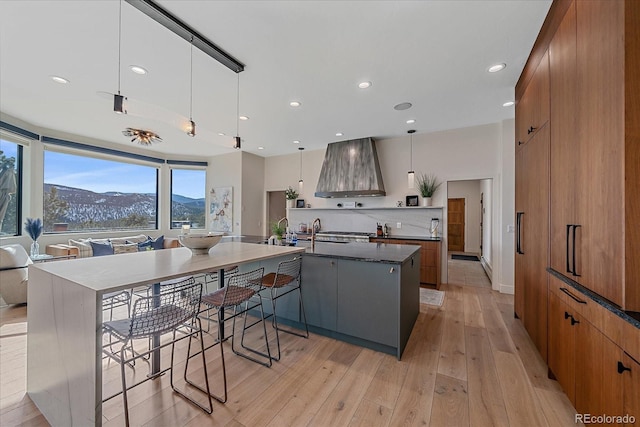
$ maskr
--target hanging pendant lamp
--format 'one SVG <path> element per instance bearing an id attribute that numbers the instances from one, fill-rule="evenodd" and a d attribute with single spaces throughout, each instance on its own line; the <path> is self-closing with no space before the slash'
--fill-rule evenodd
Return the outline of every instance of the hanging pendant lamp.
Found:
<path id="1" fill-rule="evenodd" d="M 415 186 L 415 173 L 413 169 L 413 133 L 415 133 L 415 130 L 409 130 L 407 131 L 410 135 L 410 169 L 407 176 L 408 180 L 408 188 L 413 189 Z"/>
<path id="2" fill-rule="evenodd" d="M 120 0 L 119 5 L 119 15 L 118 38 L 118 87 L 117 94 L 114 94 L 114 112 L 121 114 L 126 114 L 127 112 L 125 107 L 125 103 L 126 97 L 122 96 L 120 91 L 121 83 L 121 42 L 122 10 L 122 0 Z"/>
<path id="3" fill-rule="evenodd" d="M 187 134 L 192 137 L 194 137 L 196 133 L 196 126 L 192 116 L 193 96 L 193 36 L 191 36 L 190 49 L 190 96 L 189 119 L 189 126 L 187 130 Z"/>
<path id="4" fill-rule="evenodd" d="M 241 139 L 239 135 L 239 117 L 240 119 L 239 110 L 239 98 L 240 84 L 239 73 L 237 73 L 237 101 L 236 106 L 237 104 L 236 115 L 236 135 L 234 138 L 234 144 L 233 148 L 238 150 L 241 149 Z"/>
<path id="5" fill-rule="evenodd" d="M 300 196 L 301 194 L 302 196 L 303 187 L 302 168 L 302 156 L 304 148 L 305 147 L 299 147 L 298 149 L 300 152 L 300 175 L 299 173 L 300 178 L 298 183 Z"/>

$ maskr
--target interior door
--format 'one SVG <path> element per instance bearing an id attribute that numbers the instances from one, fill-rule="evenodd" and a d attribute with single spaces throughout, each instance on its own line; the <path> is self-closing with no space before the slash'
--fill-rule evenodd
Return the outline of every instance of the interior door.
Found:
<path id="1" fill-rule="evenodd" d="M 267 235 L 271 235 L 271 224 L 276 223 L 282 218 L 286 216 L 286 200 L 285 196 L 284 191 L 269 191 L 268 194 L 268 216 L 266 224 L 266 231 Z"/>
<path id="2" fill-rule="evenodd" d="M 448 251 L 464 251 L 465 247 L 465 236 L 464 232 L 465 228 L 465 198 L 452 198 L 448 200 L 447 214 L 448 242 Z"/>

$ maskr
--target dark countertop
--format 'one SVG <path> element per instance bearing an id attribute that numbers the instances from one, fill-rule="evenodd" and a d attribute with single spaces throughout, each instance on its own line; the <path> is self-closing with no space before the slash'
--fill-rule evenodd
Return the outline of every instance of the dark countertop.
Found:
<path id="1" fill-rule="evenodd" d="M 376 239 L 391 239 L 408 240 L 431 241 L 441 241 L 440 237 L 435 238 L 427 236 L 415 236 L 395 235 L 390 235 L 386 237 L 380 236 L 375 236 L 371 237 L 371 239 L 375 238 Z"/>
<path id="2" fill-rule="evenodd" d="M 310 242 L 304 241 L 297 246 L 303 246 L 307 248 L 305 256 L 315 256 L 354 260 L 366 262 L 377 262 L 397 264 L 401 264 L 420 250 L 420 246 L 401 245 L 370 243 L 346 243 L 316 242 L 312 251 Z"/>
<path id="3" fill-rule="evenodd" d="M 253 243 L 263 243 L 268 240 L 269 236 L 247 235 L 243 235 L 237 236 L 231 235 L 233 236 L 224 236 L 222 239 L 223 242 L 232 242 Z"/>
<path id="4" fill-rule="evenodd" d="M 637 328 L 640 328 L 640 313 L 634 312 L 626 312 L 622 310 L 597 294 L 561 274 L 550 268 L 547 268 L 547 272 L 551 274 L 568 285 L 572 287 L 611 312 Z"/>

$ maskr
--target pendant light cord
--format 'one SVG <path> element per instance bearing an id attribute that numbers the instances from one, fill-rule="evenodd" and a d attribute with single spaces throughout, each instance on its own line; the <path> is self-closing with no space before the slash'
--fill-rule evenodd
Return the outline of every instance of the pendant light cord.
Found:
<path id="1" fill-rule="evenodd" d="M 120 95 L 121 81 L 121 40 L 122 12 L 122 0 L 120 0 L 119 3 L 119 16 L 118 39 L 118 95 Z"/>
<path id="2" fill-rule="evenodd" d="M 410 137 L 410 170 L 413 171 L 413 163 L 412 165 L 413 156 L 412 152 L 413 148 L 413 135 L 411 132 Z"/>
<path id="3" fill-rule="evenodd" d="M 193 94 L 193 36 L 191 36 L 190 55 L 190 102 L 189 113 L 190 121 L 192 121 L 192 116 Z"/>
<path id="4" fill-rule="evenodd" d="M 238 72 L 237 74 L 237 101 L 236 122 L 236 136 L 239 136 L 239 99 L 240 83 L 239 78 L 240 74 Z"/>
<path id="5" fill-rule="evenodd" d="M 302 182 L 302 152 L 303 148 L 299 148 L 300 152 L 300 180 L 298 181 Z"/>

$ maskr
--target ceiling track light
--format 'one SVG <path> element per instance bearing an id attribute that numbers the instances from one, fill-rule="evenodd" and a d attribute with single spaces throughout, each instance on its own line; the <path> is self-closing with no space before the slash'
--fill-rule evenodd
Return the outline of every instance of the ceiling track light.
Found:
<path id="1" fill-rule="evenodd" d="M 410 169 L 407 176 L 408 180 L 408 188 L 413 189 L 415 185 L 415 172 L 413 169 L 413 133 L 415 133 L 415 130 L 409 130 L 407 131 L 410 135 Z"/>
<path id="2" fill-rule="evenodd" d="M 121 85 L 121 44 L 122 10 L 122 0 L 119 0 L 119 13 L 118 36 L 118 87 L 117 94 L 114 94 L 114 112 L 121 114 L 126 114 L 127 112 L 125 108 L 124 101 L 127 99 L 123 96 L 122 96 L 120 91 Z"/>
<path id="3" fill-rule="evenodd" d="M 186 133 L 191 137 L 195 137 L 196 131 L 196 126 L 192 116 L 193 96 L 193 37 L 192 35 L 190 45 L 190 95 L 189 118 L 189 127 Z"/>

